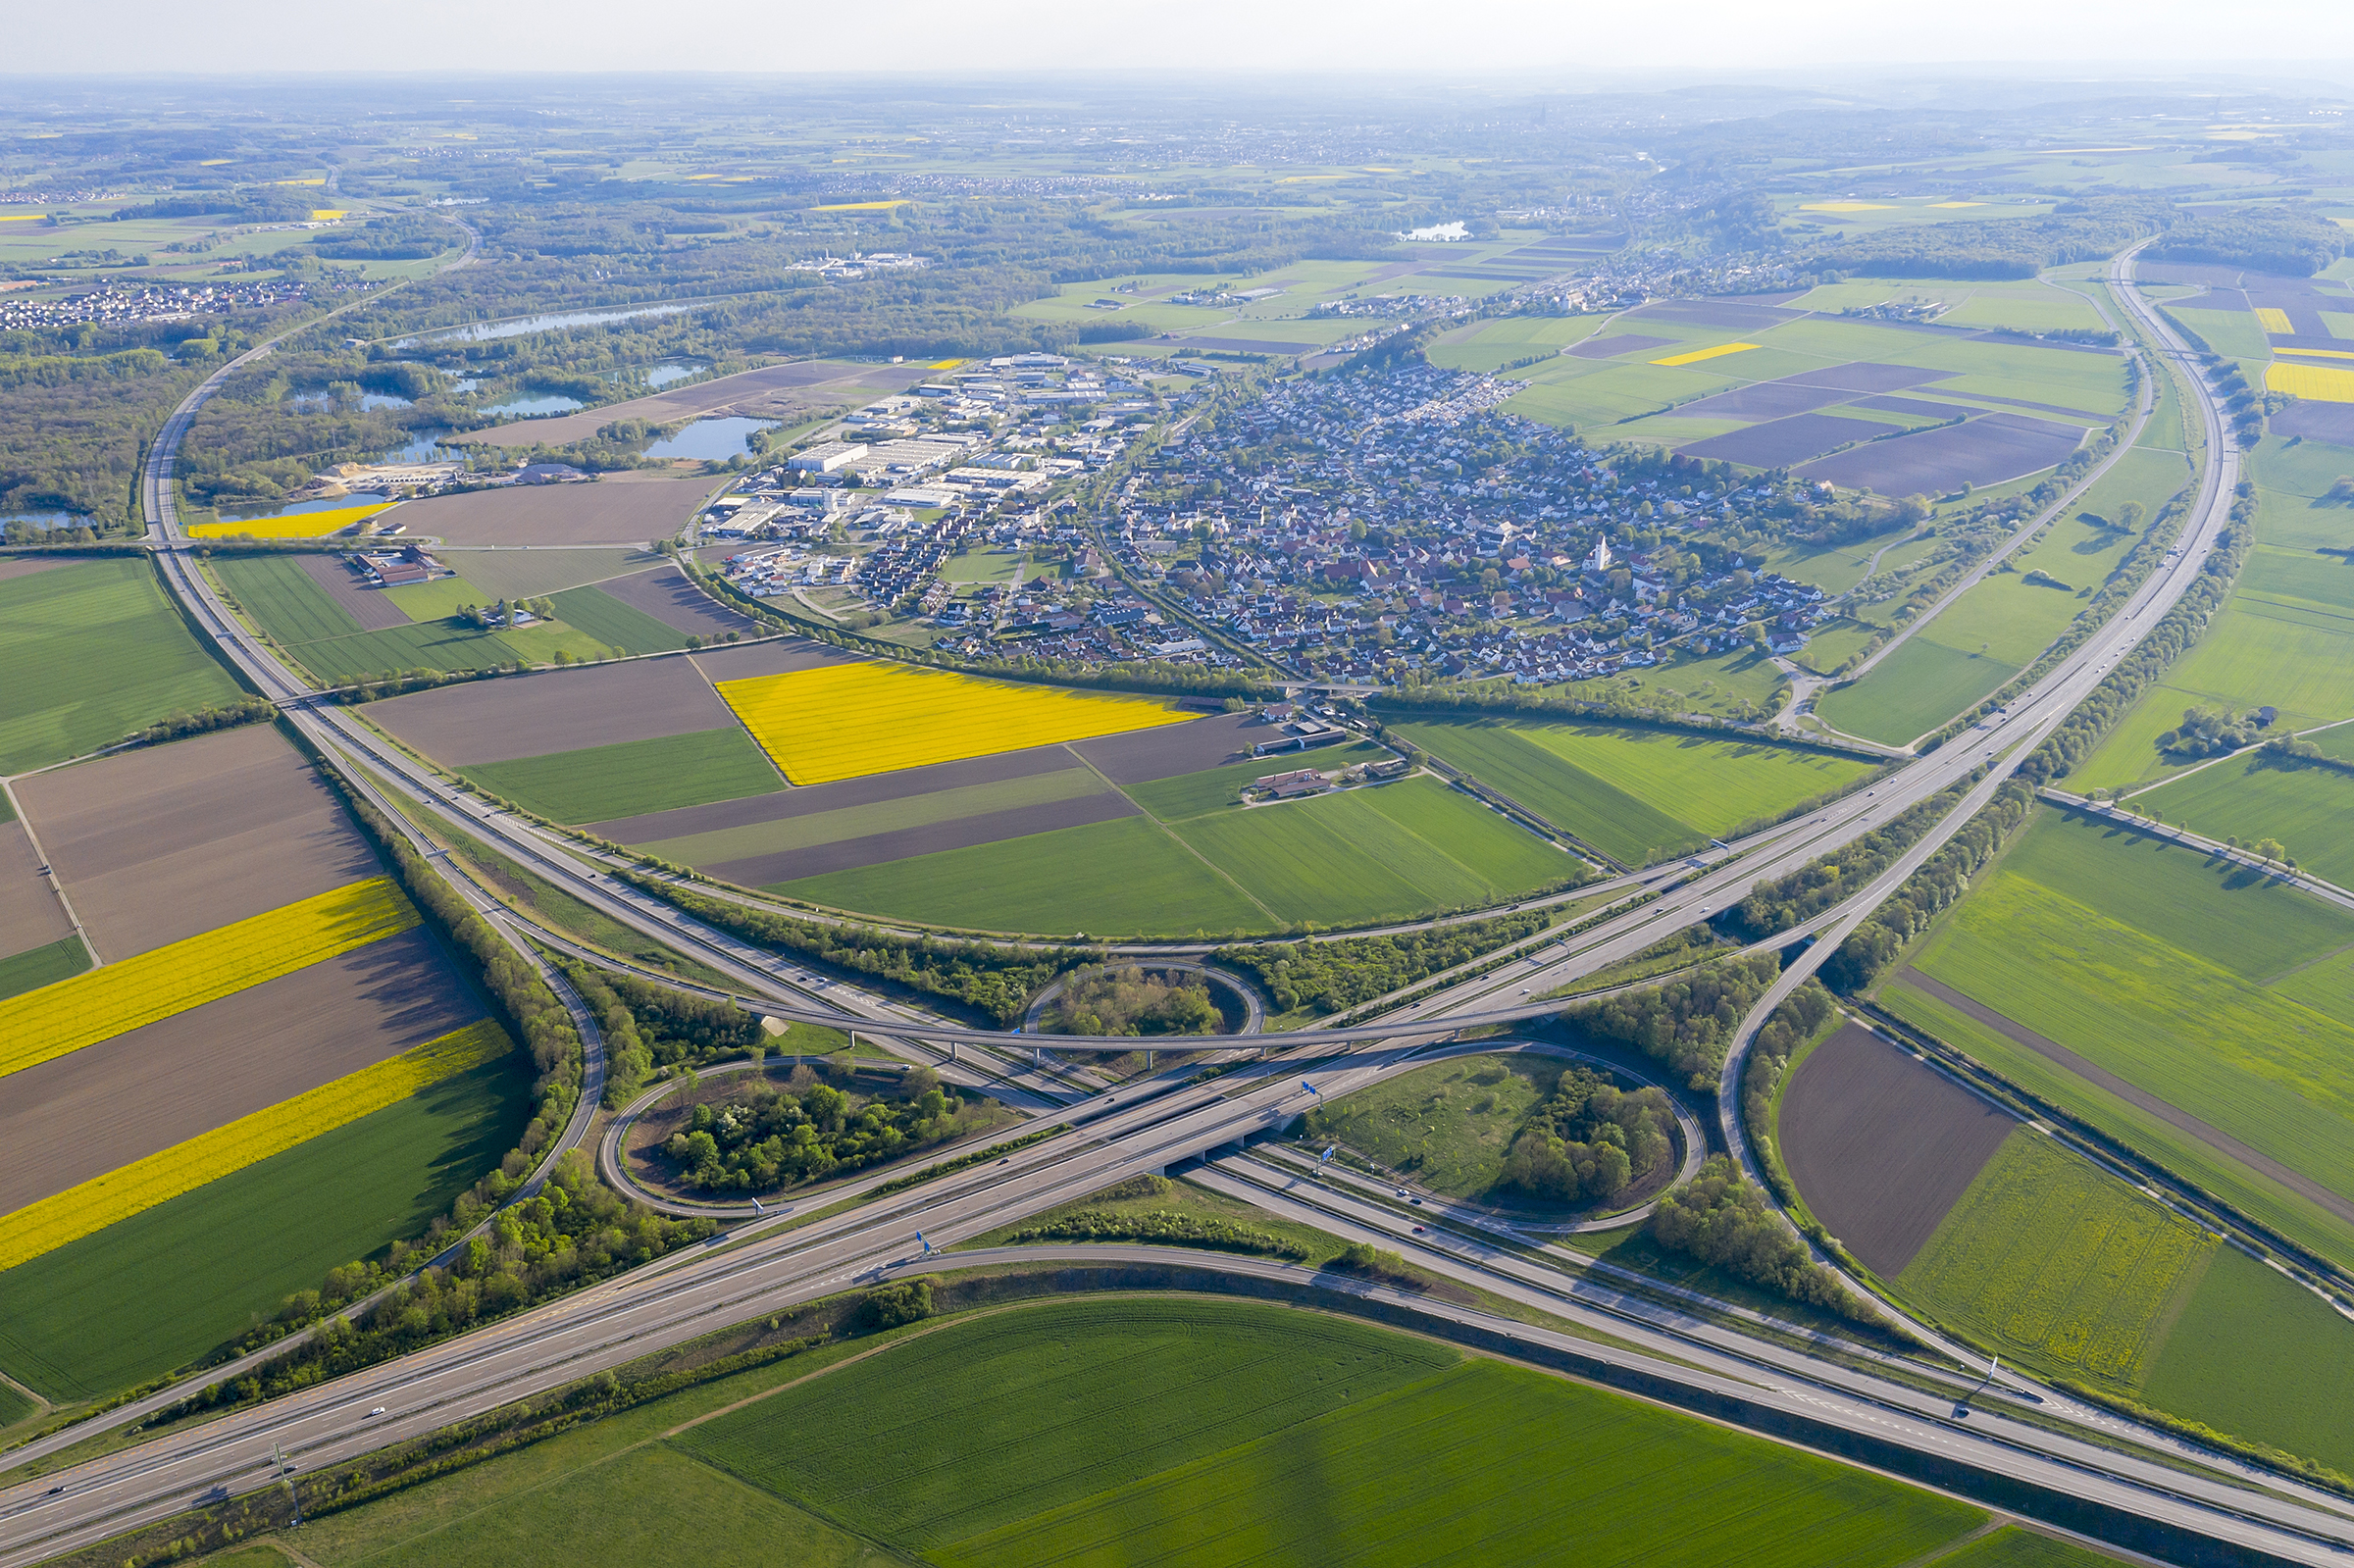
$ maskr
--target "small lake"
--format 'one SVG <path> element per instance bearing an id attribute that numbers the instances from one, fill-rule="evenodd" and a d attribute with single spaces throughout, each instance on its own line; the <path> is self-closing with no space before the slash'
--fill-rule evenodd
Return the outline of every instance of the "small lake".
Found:
<path id="1" fill-rule="evenodd" d="M 577 410 L 586 406 L 582 400 L 562 394 L 542 393 L 517 393 L 492 404 L 483 405 L 482 413 L 519 418 L 551 415 Z"/>
<path id="2" fill-rule="evenodd" d="M 326 390 L 308 390 L 288 393 L 281 399 L 281 406 L 309 409 L 327 409 L 333 405 L 333 395 Z M 360 407 L 363 411 L 381 409 L 404 409 L 414 406 L 411 399 L 397 395 L 363 392 L 360 398 Z"/>
<path id="3" fill-rule="evenodd" d="M 340 511 L 365 506 L 390 502 L 394 497 L 385 494 L 355 491 L 344 496 L 307 501 L 294 504 L 269 507 L 259 510 L 223 508 L 219 514 L 223 521 L 248 522 L 302 515 L 315 512 Z"/>
<path id="4" fill-rule="evenodd" d="M 388 409 L 404 409 L 414 406 L 412 399 L 397 395 L 364 392 L 360 400 L 362 410 Z"/>
<path id="5" fill-rule="evenodd" d="M 642 379 L 649 388 L 656 388 L 705 373 L 710 368 L 706 365 L 691 363 L 666 363 L 647 368 L 642 373 Z"/>
<path id="6" fill-rule="evenodd" d="M 444 447 L 439 442 L 451 432 L 445 428 L 430 427 L 412 432 L 412 437 L 407 444 L 384 453 L 378 461 L 387 463 L 424 463 L 464 460 L 464 450 Z"/>
<path id="7" fill-rule="evenodd" d="M 471 324 L 462 328 L 447 329 L 395 340 L 389 346 L 396 349 L 436 342 L 459 341 L 486 341 L 543 331 L 683 313 L 696 307 L 686 304 L 668 304 L 614 310 L 547 313 L 500 322 Z"/>
<path id="8" fill-rule="evenodd" d="M 689 425 L 675 435 L 655 442 L 646 449 L 646 456 L 661 459 L 725 460 L 746 453 L 746 441 L 754 431 L 777 428 L 778 423 L 745 417 L 725 417 L 698 420 Z"/>
<path id="9" fill-rule="evenodd" d="M 54 529 L 88 525 L 89 519 L 61 511 L 0 513 L 0 529 L 10 524 L 26 524 L 43 531 Z"/>

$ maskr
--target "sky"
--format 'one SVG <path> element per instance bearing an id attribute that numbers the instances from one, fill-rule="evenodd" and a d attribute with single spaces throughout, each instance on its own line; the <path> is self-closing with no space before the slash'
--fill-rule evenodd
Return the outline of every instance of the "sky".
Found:
<path id="1" fill-rule="evenodd" d="M 1098 71 L 1393 73 L 1539 79 L 1561 88 L 1615 84 L 1626 74 L 1797 72 L 1819 79 L 1856 64 L 2020 66 L 2124 76 L 2277 68 L 2354 82 L 2354 5 L 2345 0 L 2274 0 L 2246 10 L 2181 0 L 1973 0 L 1968 5 L 1892 5 L 1883 0 L 1678 0 L 1671 5 L 1548 0 L 1201 0 L 1154 6 L 1100 0 L 898 0 L 864 6 L 783 0 L 418 0 L 381 7 L 289 0 L 111 0 L 99 7 L 0 0 L 0 74 L 621 71 L 1000 73 Z"/>

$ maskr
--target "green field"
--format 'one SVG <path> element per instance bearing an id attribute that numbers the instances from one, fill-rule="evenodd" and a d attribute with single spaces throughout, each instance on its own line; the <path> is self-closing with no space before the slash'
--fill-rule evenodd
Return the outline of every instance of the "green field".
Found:
<path id="1" fill-rule="evenodd" d="M 1236 1302 L 1084 1301 L 1022 1309 L 928 1335 L 690 1430 L 676 1445 L 841 1523 L 949 1565 L 1299 1562 L 1376 1564 L 1591 1562 L 1602 1564 L 1903 1562 L 1975 1527 L 1978 1510 L 1611 1394 L 1317 1315 Z M 1668 1518 L 1629 1477 L 1673 1472 L 1679 1504 Z"/>
<path id="2" fill-rule="evenodd" d="M 629 654 L 649 654 L 687 647 L 687 634 L 593 585 L 576 587 L 551 596 L 559 623 Z"/>
<path id="3" fill-rule="evenodd" d="M 2328 999 L 2328 986 L 2299 987 L 2297 971 L 2354 942 L 2354 920 L 2255 874 L 2086 818 L 2048 812 L 1926 938 L 1915 967 L 2337 1194 L 2354 1194 L 2354 1025 L 2306 1001 Z M 2174 1129 L 1902 984 L 1887 987 L 1886 1005 L 1950 1039 L 2327 1255 L 2354 1259 L 2354 1227 L 2182 1130 Z"/>
<path id="4" fill-rule="evenodd" d="M 1392 725 L 1396 733 L 1615 859 L 1634 865 L 1685 851 L 1747 823 L 1775 818 L 1807 799 L 1847 786 L 1870 771 L 1868 762 L 1811 751 L 1669 732 L 1533 721 L 1417 721 Z"/>
<path id="5" fill-rule="evenodd" d="M 461 777 L 559 823 L 584 824 L 775 791 L 786 786 L 773 765 L 741 727 L 589 748 L 460 769 Z"/>
<path id="6" fill-rule="evenodd" d="M 2234 1249 L 2220 1249 L 2146 1374 L 2141 1394 L 2144 1401 L 2174 1413 L 2320 1461 L 2345 1476 L 2354 1476 L 2354 1430 L 2344 1417 L 2354 1406 L 2354 1326 L 2307 1290 Z"/>
<path id="7" fill-rule="evenodd" d="M 456 615 L 463 606 L 489 607 L 501 596 L 484 589 L 460 576 L 435 579 L 422 582 L 383 588 L 382 592 L 414 622 L 440 620 Z"/>
<path id="8" fill-rule="evenodd" d="M 2122 1560 L 2106 1553 L 2013 1525 L 1981 1536 L 1957 1550 L 1934 1558 L 1929 1568 L 2099 1568 Z"/>
<path id="9" fill-rule="evenodd" d="M 1584 863 L 1459 791 L 1426 776 L 1295 802 L 1227 811 L 1188 821 L 1172 830 L 1282 921 L 1341 927 L 1497 901 L 1580 875 Z"/>
<path id="10" fill-rule="evenodd" d="M 12 1387 L 0 1383 L 0 1431 L 19 1422 L 34 1412 L 38 1407 L 34 1402 Z"/>
<path id="11" fill-rule="evenodd" d="M 520 659 L 527 663 L 551 662 L 558 650 L 584 660 L 605 657 L 611 644 L 564 625 L 506 632 L 487 632 L 448 619 L 372 632 L 364 630 L 288 555 L 218 558 L 210 568 L 254 622 L 324 683 L 340 684 L 403 669 L 459 670 L 484 668 Z"/>
<path id="12" fill-rule="evenodd" d="M 224 668 L 195 640 L 145 559 L 105 559 L 68 564 L 0 582 L 0 774 L 18 773 L 88 753 L 171 714 L 233 701 L 243 694 Z"/>
<path id="13" fill-rule="evenodd" d="M 1905 1294 L 1986 1349 L 2044 1372 L 2097 1383 L 2122 1392 L 2133 1388 L 2166 1330 L 2170 1307 L 2202 1277 L 2218 1245 L 2203 1231 L 2032 1129 L 2016 1128 L 1895 1282 Z"/>
<path id="14" fill-rule="evenodd" d="M 435 552 L 491 599 L 543 596 L 641 570 L 659 563 L 663 557 L 642 549 L 607 547 L 446 549 Z"/>
<path id="15" fill-rule="evenodd" d="M 2283 766 L 2259 753 L 2221 762 L 2134 798 L 2137 804 L 2213 838 L 2277 838 L 2304 870 L 2342 886 L 2354 883 L 2354 843 L 2345 832 L 2349 814 L 2354 811 L 2354 775 L 2320 766 Z"/>
<path id="16" fill-rule="evenodd" d="M 1967 652 L 1948 647 L 1920 633 L 1897 647 L 1862 679 L 1832 690 L 1817 700 L 1815 711 L 1827 723 L 1843 733 L 1901 746 L 1948 722 L 2011 679 L 2021 668 L 1976 651 Z"/>
<path id="17" fill-rule="evenodd" d="M 1257 779 L 1306 766 L 1326 772 L 1389 758 L 1390 752 L 1371 743 L 1359 741 L 1302 753 L 1253 759 L 1216 768 L 1122 787 L 1124 794 L 1164 823 L 1199 817 L 1240 803 L 1240 791 Z"/>
<path id="18" fill-rule="evenodd" d="M 371 1254 L 397 1239 L 416 1237 L 511 1147 L 528 1118 L 529 1068 L 519 1054 L 445 1081 L 403 1101 L 0 1274 L 0 1371 L 59 1401 L 88 1397 L 149 1379 L 201 1356 L 275 1313 L 287 1293 L 316 1287 L 329 1268 Z"/>
<path id="19" fill-rule="evenodd" d="M 90 967 L 89 952 L 79 936 L 69 936 L 56 941 L 0 959 L 0 999 L 15 996 L 80 973 Z"/>
<path id="20" fill-rule="evenodd" d="M 2176 324 L 2197 334 L 2213 352 L 2226 358 L 2267 362 L 2272 356 L 2269 340 L 2252 313 L 2243 311 L 2186 310 L 2168 305 L 2163 312 Z"/>
<path id="21" fill-rule="evenodd" d="M 1402 1074 L 1323 1106 L 1314 1126 L 1391 1169 L 1410 1174 L 1421 1186 L 1450 1196 L 1485 1200 L 1501 1174 L 1512 1136 L 1530 1110 L 1551 1095 L 1564 1064 L 1527 1051 L 1451 1060 Z"/>
<path id="22" fill-rule="evenodd" d="M 648 842 L 641 846 L 665 859 L 702 866 L 846 841 L 1003 811 L 1108 794 L 1107 786 L 1095 771 L 1075 765 L 1044 773 L 839 807 Z"/>
<path id="23" fill-rule="evenodd" d="M 772 889 L 791 897 L 860 912 L 967 928 L 1058 935 L 1081 930 L 1097 936 L 1200 932 L 1211 935 L 1263 931 L 1278 923 L 1163 830 L 1142 819 L 1128 818 L 923 855 L 880 865 L 787 882 Z"/>

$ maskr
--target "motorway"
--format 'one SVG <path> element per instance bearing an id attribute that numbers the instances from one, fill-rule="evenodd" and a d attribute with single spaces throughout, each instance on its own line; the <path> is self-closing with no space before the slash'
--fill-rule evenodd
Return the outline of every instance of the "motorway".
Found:
<path id="1" fill-rule="evenodd" d="M 1311 1104 L 1417 1064 L 1418 1040 L 1560 1011 L 1542 996 L 1737 902 L 1756 882 L 1796 869 L 1984 768 L 1967 802 L 1865 891 L 1802 929 L 1820 936 L 1774 988 L 1776 1002 L 1996 788 L 2192 582 L 2226 518 L 2237 466 L 2210 404 L 2211 466 L 2178 549 L 2102 629 L 1998 715 L 1862 792 L 1734 843 L 1707 865 L 1663 868 L 1641 880 L 1650 899 L 1367 1023 L 1265 1037 L 1276 1057 L 1238 1064 L 1206 1083 L 1179 1074 L 1073 1103 L 1059 1083 L 1050 1091 L 1068 1132 L 983 1169 L 954 1174 L 823 1219 L 760 1218 L 699 1248 L 407 1357 L 121 1451 L 0 1495 L 0 1568 L 30 1562 L 183 1509 L 218 1486 L 236 1492 L 268 1484 L 274 1442 L 313 1470 L 781 1306 L 841 1290 L 925 1260 L 918 1233 L 935 1247 L 974 1238 L 1130 1175 L 1214 1153 L 1280 1129 Z M 1743 1336 L 1644 1298 L 1499 1268 L 1496 1244 L 1448 1230 L 1426 1239 L 1383 1222 L 1376 1201 L 1327 1194 L 1313 1224 L 1378 1236 L 1435 1272 L 1547 1293 L 1547 1310 L 1639 1345 L 1644 1375 L 1700 1391 L 1716 1378 L 1833 1425 L 2297 1561 L 2343 1561 L 2354 1548 L 2354 1519 L 2301 1486 L 2203 1457 L 2227 1483 L 2019 1423 L 1954 1418 L 1945 1398 Z M 576 845 L 453 787 L 287 673 L 230 615 L 174 538 L 167 443 L 159 441 L 149 488 L 167 580 L 228 654 L 320 749 L 359 783 L 372 771 L 430 812 L 461 825 L 577 899 L 721 971 L 773 1014 L 953 1049 L 967 1044 L 1013 1068 L 1005 1034 L 954 1027 L 742 942 L 613 878 Z M 2163 1452 L 2184 1447 L 2094 1411 L 2082 1423 Z M 1252 1199 L 1278 1212 L 1306 1201 L 1279 1171 Z M 1748 1158 L 1730 1092 L 1719 1094 L 1727 1143 Z M 1053 1048 L 1136 1047 L 1136 1040 L 1054 1037 Z M 1247 1272 L 1266 1266 L 1188 1255 L 1190 1267 Z M 2165 329 L 2127 288 L 2119 291 L 2155 333 Z M 37 1446 L 52 1452 L 94 1429 L 83 1426 Z M 1723 1083 L 1738 1087 L 1738 1052 Z"/>

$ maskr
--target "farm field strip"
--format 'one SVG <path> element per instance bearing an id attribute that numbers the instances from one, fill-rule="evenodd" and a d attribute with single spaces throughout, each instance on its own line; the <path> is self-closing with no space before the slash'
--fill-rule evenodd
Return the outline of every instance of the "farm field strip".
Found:
<path id="1" fill-rule="evenodd" d="M 43 571 L 0 580 L 0 774 L 14 774 L 79 756 L 119 740 L 129 731 L 174 713 L 233 701 L 243 693 L 229 674 L 196 640 L 166 596 L 150 561 L 95 560 L 55 565 Z"/>
<path id="2" fill-rule="evenodd" d="M 2131 1388 L 2157 1347 L 2158 1330 L 2176 1294 L 2195 1283 L 2220 1244 L 2199 1227 L 2026 1127 L 2013 1132 L 1899 1279 L 1900 1287 L 1988 1345 L 2095 1378 L 2114 1387 Z"/>
<path id="3" fill-rule="evenodd" d="M 0 1051 L 0 1078 L 214 999 L 413 928 L 421 917 L 388 879 L 362 881 L 26 993 L 16 1003 L 14 1037 Z"/>
<path id="4" fill-rule="evenodd" d="M 184 531 L 192 537 L 226 537 L 242 535 L 268 539 L 327 537 L 392 508 L 398 502 L 385 502 L 346 508 L 337 508 L 240 521 L 221 521 L 193 526 Z"/>
<path id="5" fill-rule="evenodd" d="M 10 1269 L 385 1107 L 420 1090 L 505 1055 L 513 1046 L 498 1024 L 485 1020 L 134 1162 L 8 1215 L 6 1231 L 0 1234 L 0 1270 Z"/>
<path id="6" fill-rule="evenodd" d="M 605 822 L 783 790 L 786 783 L 744 731 L 731 724 L 726 728 L 626 741 L 521 759 L 455 768 L 467 780 L 554 821 L 577 824 Z"/>

